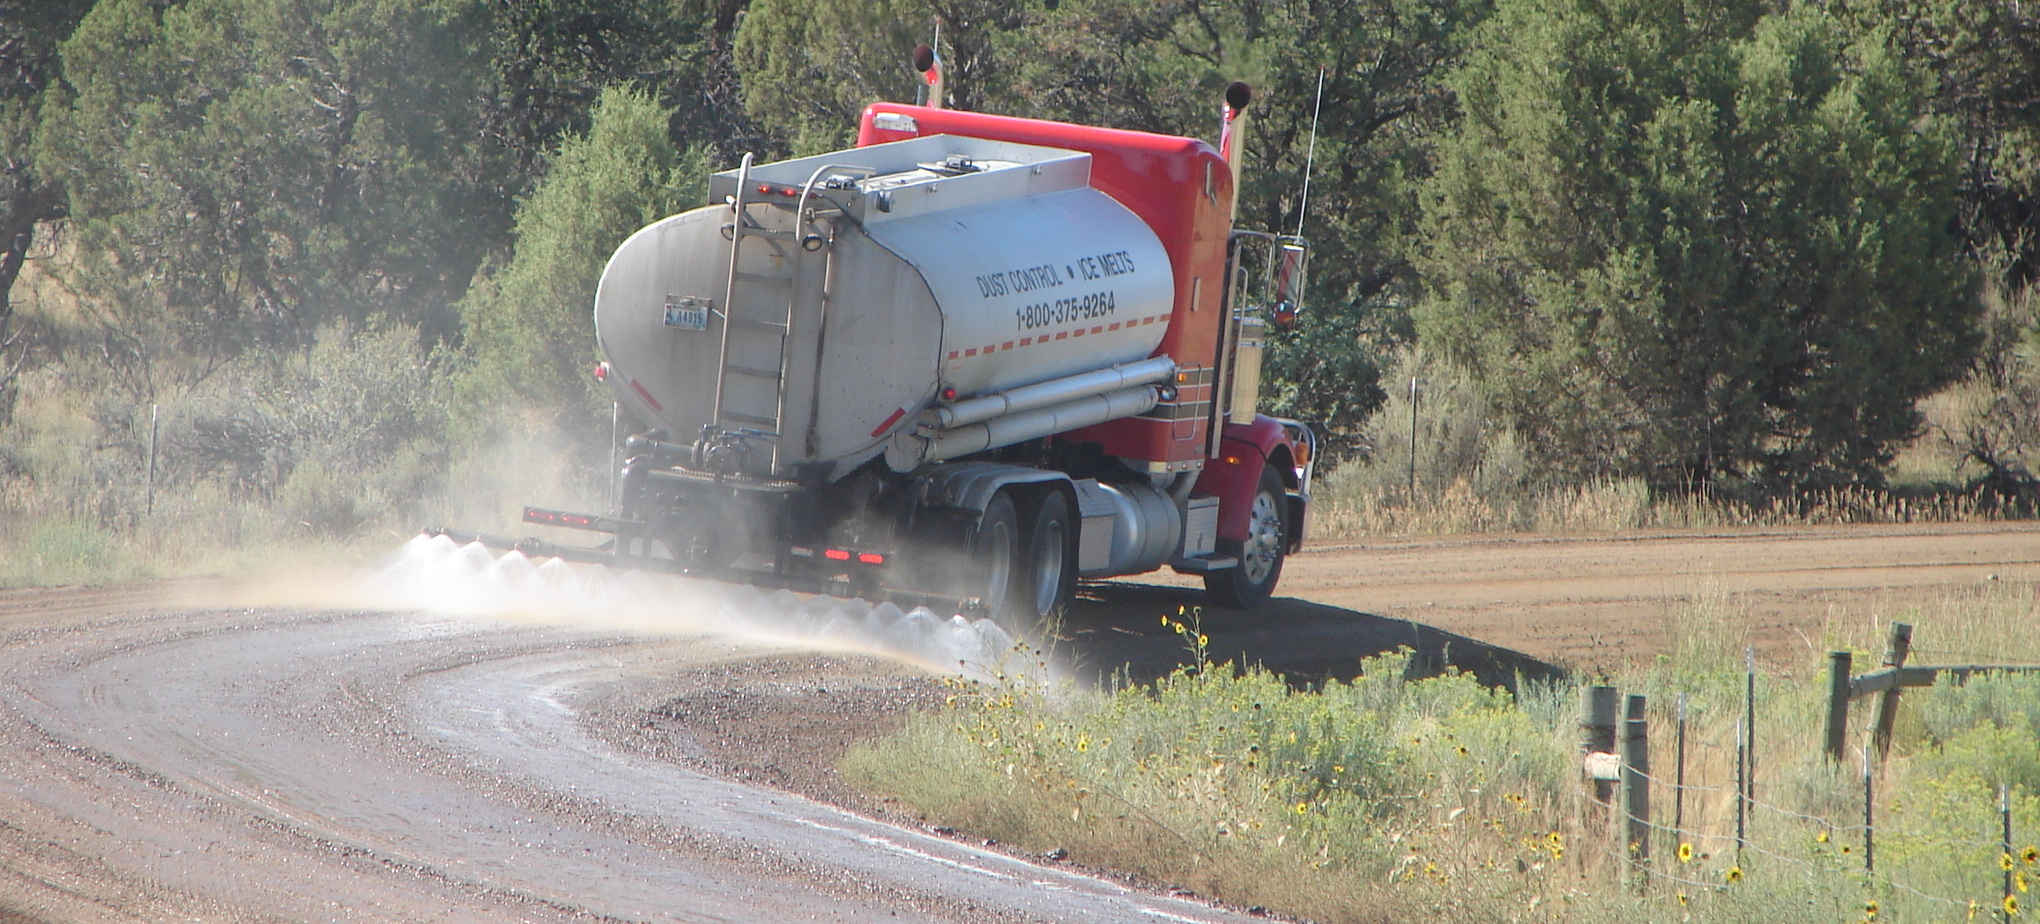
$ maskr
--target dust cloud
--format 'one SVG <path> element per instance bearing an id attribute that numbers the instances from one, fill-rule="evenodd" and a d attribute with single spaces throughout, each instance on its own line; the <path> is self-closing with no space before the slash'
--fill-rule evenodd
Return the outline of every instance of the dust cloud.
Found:
<path id="1" fill-rule="evenodd" d="M 618 570 L 554 558 L 534 559 L 518 552 L 498 553 L 478 543 L 461 544 L 445 536 L 419 535 L 390 557 L 354 594 L 363 605 L 455 615 L 540 622 L 650 635 L 716 635 L 799 647 L 868 652 L 919 664 L 933 671 L 984 680 L 1021 678 L 1041 671 L 1025 648 L 992 620 L 938 616 L 922 606 L 904 612 L 895 604 L 799 594 L 642 571 Z"/>

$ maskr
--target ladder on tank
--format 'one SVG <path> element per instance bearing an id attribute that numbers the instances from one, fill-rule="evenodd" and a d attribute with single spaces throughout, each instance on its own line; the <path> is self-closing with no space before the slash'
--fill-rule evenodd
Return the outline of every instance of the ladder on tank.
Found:
<path id="1" fill-rule="evenodd" d="M 800 306 L 803 259 L 809 253 L 828 249 L 830 243 L 821 236 L 802 233 L 818 215 L 842 214 L 844 205 L 817 191 L 819 183 L 831 189 L 852 177 L 873 175 L 874 168 L 847 164 L 825 164 L 817 168 L 804 185 L 793 208 L 793 230 L 776 230 L 752 223 L 745 209 L 752 155 L 747 153 L 741 162 L 731 206 L 733 214 L 729 236 L 731 243 L 729 273 L 721 316 L 724 321 L 711 428 L 719 439 L 754 437 L 779 443 L 787 404 L 786 385 L 793 320 Z M 785 288 L 784 311 L 765 318 L 740 316 L 737 295 L 740 284 Z M 752 273 L 742 269 L 743 241 L 751 237 L 766 239 L 782 259 L 778 273 Z M 733 407 L 729 386 L 733 377 L 769 386 L 772 397 L 769 413 L 762 406 Z M 769 347 L 758 352 L 770 354 L 771 367 L 734 362 L 732 344 L 740 338 L 769 338 Z M 810 204 L 818 199 L 836 207 L 831 211 L 810 215 Z M 782 195 L 791 195 L 790 187 L 780 187 Z M 817 296 L 824 304 L 828 296 L 825 291 Z M 770 304 L 770 299 L 758 299 L 759 304 Z"/>
<path id="2" fill-rule="evenodd" d="M 770 229 L 753 222 L 745 209 L 752 155 L 747 153 L 741 162 L 736 189 L 731 205 L 729 272 L 720 316 L 723 322 L 714 405 L 711 412 L 712 428 L 725 433 L 777 442 L 784 413 L 787 347 L 799 295 L 797 284 L 803 250 L 796 232 Z M 744 270 L 741 260 L 744 240 L 756 237 L 772 242 L 782 261 L 782 273 L 761 273 Z M 759 317 L 740 312 L 774 303 L 770 298 L 737 298 L 740 287 L 784 288 L 783 311 Z M 755 389 L 750 400 L 741 400 L 730 388 L 733 379 L 755 381 L 772 396 L 769 403 L 757 399 Z M 770 356 L 770 364 L 733 360 L 733 352 L 748 358 Z M 757 349 L 745 349 L 747 344 L 757 344 Z"/>

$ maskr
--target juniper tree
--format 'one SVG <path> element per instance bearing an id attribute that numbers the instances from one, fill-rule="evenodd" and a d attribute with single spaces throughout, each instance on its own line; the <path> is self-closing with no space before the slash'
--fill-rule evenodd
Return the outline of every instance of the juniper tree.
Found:
<path id="1" fill-rule="evenodd" d="M 1633 475 L 1692 487 L 1733 481 L 1778 490 L 1876 479 L 1894 445 L 1917 432 L 1916 400 L 1959 376 L 1976 343 L 1974 278 L 1957 234 L 1954 147 L 1947 123 L 1928 112 L 1924 82 L 1879 42 L 1846 35 L 1815 6 L 1781 10 L 1769 2 L 1690 4 L 1667 0 L 1545 3 L 1510 0 L 1481 28 L 1468 62 L 1450 78 L 1464 112 L 1456 131 L 1440 144 L 1437 174 L 1425 185 L 1425 270 L 1433 291 L 1417 318 L 1422 342 L 1476 371 L 1506 419 L 1528 436 L 1548 471 L 1572 475 Z"/>

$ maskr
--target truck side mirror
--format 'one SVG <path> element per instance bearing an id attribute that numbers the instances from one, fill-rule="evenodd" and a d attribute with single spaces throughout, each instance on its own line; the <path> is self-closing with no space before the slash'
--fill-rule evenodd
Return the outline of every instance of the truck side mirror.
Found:
<path id="1" fill-rule="evenodd" d="M 1293 327 L 1302 310 L 1302 299 L 1306 275 L 1307 249 L 1300 243 L 1286 243 L 1281 245 L 1278 258 L 1270 318 L 1278 330 L 1287 330 Z"/>

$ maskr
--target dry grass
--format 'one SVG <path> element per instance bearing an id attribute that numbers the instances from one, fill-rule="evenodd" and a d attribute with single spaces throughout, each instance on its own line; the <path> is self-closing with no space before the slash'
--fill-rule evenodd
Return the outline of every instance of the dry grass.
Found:
<path id="1" fill-rule="evenodd" d="M 1865 873 L 1861 765 L 1832 766 L 1822 757 L 1825 684 L 1820 665 L 1756 665 L 1754 735 L 1741 732 L 1752 618 L 1731 596 L 1699 598 L 1677 617 L 1672 650 L 1611 682 L 1649 699 L 1656 830 L 1648 881 L 1637 875 L 1603 808 L 1586 797 L 1576 767 L 1578 688 L 1526 689 L 1520 698 L 1481 690 L 1464 676 L 1405 682 L 1400 659 L 1374 659 L 1355 683 L 1299 694 L 1267 674 L 1203 665 L 1145 688 L 1055 696 L 1020 687 L 961 687 L 948 710 L 922 718 L 905 736 L 857 751 L 845 763 L 846 778 L 917 807 L 936 821 L 1042 851 L 1062 846 L 1079 859 L 1320 921 L 1456 919 L 1487 921 L 1950 921 L 1998 910 L 2003 874 L 1996 839 L 1998 785 L 2009 786 L 2015 835 L 2014 873 L 2040 885 L 2040 855 L 2025 861 L 2022 848 L 2040 841 L 2040 676 L 1989 676 L 1905 694 L 1892 758 L 1875 775 L 1877 873 Z M 1968 656 L 2040 664 L 2040 587 L 2002 582 L 1902 608 L 1830 613 L 1823 641 L 1872 663 L 1892 620 L 1913 622 L 1919 663 Z M 1754 741 L 1753 796 L 1737 846 L 1737 743 Z M 1676 732 L 1682 699 L 1687 728 L 1683 799 L 1672 783 L 1680 775 Z M 1851 729 L 1867 728 L 1870 703 L 1857 703 Z"/>
<path id="2" fill-rule="evenodd" d="M 1732 500 L 1659 495 L 1639 479 L 1603 480 L 1580 486 L 1532 489 L 1509 495 L 1483 495 L 1468 478 L 1453 480 L 1437 494 L 1423 494 L 1411 503 L 1405 490 L 1369 487 L 1353 467 L 1332 472 L 1313 494 L 1312 533 L 1328 541 L 1380 536 L 1516 532 L 1586 533 L 1642 529 L 1733 528 L 1844 524 L 1994 521 L 2005 516 L 1971 494 L 1955 492 L 1910 492 L 1859 487 L 1841 488 L 1756 504 Z"/>

